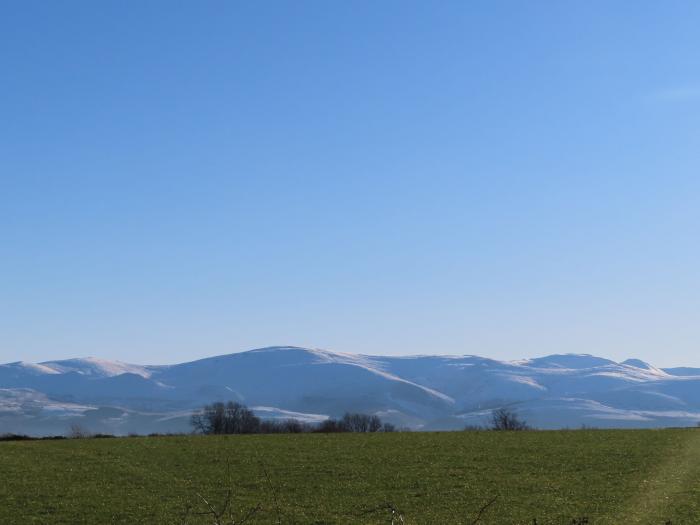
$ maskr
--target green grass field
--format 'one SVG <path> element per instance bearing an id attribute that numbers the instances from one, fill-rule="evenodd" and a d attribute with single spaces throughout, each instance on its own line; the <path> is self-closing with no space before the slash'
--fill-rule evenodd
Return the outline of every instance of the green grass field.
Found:
<path id="1" fill-rule="evenodd" d="M 257 505 L 261 508 L 248 523 L 392 523 L 388 509 L 372 510 L 390 503 L 399 510 L 407 523 L 473 523 L 480 508 L 495 498 L 478 523 L 491 524 L 543 524 L 570 524 L 574 518 L 587 517 L 592 524 L 645 523 L 700 523 L 700 429 L 649 431 L 575 431 L 507 433 L 487 432 L 303 435 L 281 435 L 97 439 L 0 443 L 0 524 L 213 523 L 212 516 L 197 514 L 208 510 L 198 494 L 220 508 L 230 486 L 232 505 L 238 517 Z"/>

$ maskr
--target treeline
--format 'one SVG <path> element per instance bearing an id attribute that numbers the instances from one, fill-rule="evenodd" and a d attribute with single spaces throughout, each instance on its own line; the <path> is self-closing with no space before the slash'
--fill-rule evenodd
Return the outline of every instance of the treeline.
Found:
<path id="1" fill-rule="evenodd" d="M 463 430 L 468 431 L 516 431 L 537 430 L 531 426 L 515 412 L 507 408 L 501 408 L 492 410 L 489 424 L 484 426 L 471 424 L 464 427 Z"/>
<path id="2" fill-rule="evenodd" d="M 293 419 L 279 420 L 264 420 L 258 417 L 248 408 L 244 405 L 233 401 L 226 403 L 218 402 L 205 406 L 202 410 L 192 414 L 190 422 L 195 432 L 208 435 L 225 434 L 268 434 L 291 433 L 330 433 L 353 432 L 359 433 L 382 432 L 395 432 L 395 425 L 382 421 L 378 416 L 359 413 L 347 413 L 340 419 L 328 419 L 318 423 L 308 423 Z"/>
<path id="3" fill-rule="evenodd" d="M 67 439 L 67 436 L 61 435 L 44 436 L 38 437 L 21 434 L 9 433 L 0 434 L 0 442 L 5 441 L 36 441 L 40 440 L 44 441 L 49 440 L 58 440 Z"/>
<path id="4" fill-rule="evenodd" d="M 247 406 L 234 402 L 216 402 L 191 415 L 190 423 L 195 433 L 212 435 L 239 434 L 283 434 L 306 433 L 361 433 L 396 432 L 396 427 L 390 423 L 383 422 L 379 416 L 360 413 L 346 413 L 341 419 L 332 418 L 316 423 L 309 423 L 294 419 L 274 420 L 266 420 L 258 417 Z M 467 426 L 463 430 L 474 431 L 492 430 L 501 431 L 517 431 L 528 430 L 532 428 L 516 413 L 505 408 L 492 411 L 490 426 Z M 0 441 L 15 441 L 96 438 L 109 438 L 118 437 L 111 434 L 93 433 L 74 423 L 65 435 L 37 437 L 10 433 L 0 434 Z M 127 437 L 156 437 L 186 435 L 181 433 L 153 433 L 145 435 L 130 433 Z"/>

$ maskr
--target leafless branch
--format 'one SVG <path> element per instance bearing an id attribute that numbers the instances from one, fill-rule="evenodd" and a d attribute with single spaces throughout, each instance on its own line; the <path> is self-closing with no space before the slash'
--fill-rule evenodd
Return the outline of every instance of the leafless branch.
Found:
<path id="1" fill-rule="evenodd" d="M 282 523 L 281 516 L 281 511 L 277 495 L 277 490 L 272 483 L 271 479 L 267 470 L 264 465 L 261 465 L 269 488 L 270 489 L 275 507 L 277 520 L 276 522 L 278 525 Z"/>
<path id="2" fill-rule="evenodd" d="M 472 523 L 472 525 L 476 525 L 479 521 L 480 522 L 482 517 L 484 513 L 490 506 L 494 504 L 497 499 L 498 496 L 495 496 L 480 509 L 475 520 Z"/>

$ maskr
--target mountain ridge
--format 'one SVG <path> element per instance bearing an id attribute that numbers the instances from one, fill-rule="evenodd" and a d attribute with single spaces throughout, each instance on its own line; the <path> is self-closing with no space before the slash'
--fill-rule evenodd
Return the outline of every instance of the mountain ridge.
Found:
<path id="1" fill-rule="evenodd" d="M 376 413 L 398 425 L 419 429 L 453 429 L 486 422 L 491 409 L 509 405 L 540 429 L 577 426 L 622 427 L 688 426 L 700 422 L 700 370 L 689 368 L 660 369 L 635 358 L 618 362 L 588 354 L 556 354 L 538 358 L 504 361 L 473 355 L 432 355 L 382 356 L 344 353 L 293 346 L 277 346 L 209 357 L 173 365 L 139 365 L 90 357 L 30 363 L 17 362 L 0 365 L 0 432 L 61 433 L 71 423 L 80 422 L 99 432 L 187 431 L 187 416 L 193 410 L 212 401 L 233 399 L 255 408 L 262 417 L 294 417 L 316 422 L 321 417 L 336 417 L 349 410 Z"/>

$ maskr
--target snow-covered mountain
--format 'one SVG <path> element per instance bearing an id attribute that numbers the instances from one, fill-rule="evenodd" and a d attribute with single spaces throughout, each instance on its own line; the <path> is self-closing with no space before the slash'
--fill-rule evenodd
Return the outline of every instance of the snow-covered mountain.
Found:
<path id="1" fill-rule="evenodd" d="M 634 358 L 620 363 L 589 355 L 554 355 L 541 358 L 508 362 L 473 356 L 366 356 L 295 347 L 271 347 L 168 366 L 146 366 L 89 358 L 37 363 L 18 362 L 0 365 L 0 431 L 40 434 L 64 433 L 73 422 L 90 430 L 109 433 L 187 431 L 190 411 L 215 400 L 238 400 L 255 409 L 261 417 L 296 418 L 314 422 L 349 411 L 373 412 L 398 425 L 421 429 L 453 429 L 486 422 L 492 409 L 506 405 L 518 411 L 529 423 L 541 428 L 577 427 L 583 425 L 599 427 L 651 427 L 696 425 L 700 420 L 700 370 L 688 368 L 661 370 Z"/>

